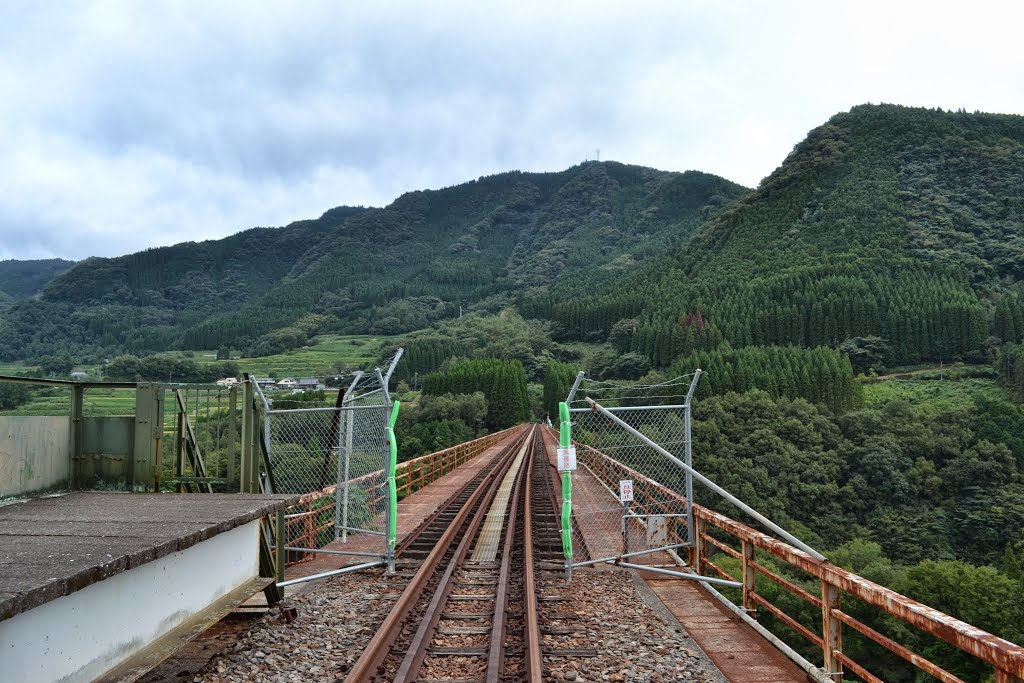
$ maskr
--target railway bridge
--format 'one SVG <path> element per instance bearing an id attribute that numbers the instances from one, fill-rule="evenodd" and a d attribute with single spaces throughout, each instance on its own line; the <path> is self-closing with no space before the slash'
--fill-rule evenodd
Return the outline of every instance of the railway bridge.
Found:
<path id="1" fill-rule="evenodd" d="M 237 388 L 118 386 L 136 397 L 133 413 L 110 420 L 83 415 L 80 394 L 107 387 L 49 384 L 71 391 L 71 418 L 46 452 L 61 451 L 60 459 L 40 457 L 31 445 L 55 426 L 0 417 L 8 474 L 15 455 L 34 467 L 19 474 L 23 491 L 63 489 L 54 495 L 10 498 L 0 509 L 0 669 L 22 680 L 178 681 L 183 680 L 522 681 L 882 681 L 874 662 L 902 660 L 924 680 L 966 681 L 931 660 L 946 647 L 965 653 L 999 683 L 1024 682 L 1024 649 L 845 570 L 708 479 L 692 463 L 689 409 L 699 370 L 676 401 L 651 405 L 578 381 L 561 407 L 559 424 L 523 424 L 399 464 L 396 460 L 395 418 L 400 407 L 387 392 L 390 368 L 356 376 L 332 408 L 275 409 L 250 379 Z M 693 502 L 695 485 L 723 497 L 745 522 Z M 91 492 L 99 469 L 109 478 L 122 477 L 136 493 Z M 927 656 L 904 645 L 911 631 L 935 640 Z M 173 457 L 173 475 L 159 482 L 161 457 Z"/>

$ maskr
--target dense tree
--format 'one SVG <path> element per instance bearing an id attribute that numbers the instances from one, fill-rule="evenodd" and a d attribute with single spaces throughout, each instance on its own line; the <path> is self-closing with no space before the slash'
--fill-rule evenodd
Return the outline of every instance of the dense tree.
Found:
<path id="1" fill-rule="evenodd" d="M 490 430 L 502 429 L 530 419 L 530 407 L 526 384 L 526 377 L 521 363 L 517 360 L 481 359 L 454 363 L 445 371 L 429 375 L 425 380 L 423 391 L 425 395 L 466 394 L 480 391 L 484 394 L 488 407 L 486 423 Z"/>
<path id="2" fill-rule="evenodd" d="M 201 365 L 192 360 L 165 356 L 153 356 L 142 358 L 126 355 L 113 358 L 104 368 L 105 378 L 110 381 L 141 381 L 195 383 L 208 383 L 224 377 L 236 377 L 240 375 L 239 364 L 234 361 L 224 361 Z"/>

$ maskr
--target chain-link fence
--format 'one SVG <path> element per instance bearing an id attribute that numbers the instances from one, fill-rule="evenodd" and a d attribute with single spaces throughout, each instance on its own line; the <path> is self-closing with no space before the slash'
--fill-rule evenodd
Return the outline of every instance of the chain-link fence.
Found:
<path id="1" fill-rule="evenodd" d="M 334 407 L 317 407 L 276 410 L 265 397 L 267 448 L 275 492 L 309 494 L 304 498 L 303 509 L 289 515 L 288 544 L 291 548 L 316 550 L 333 541 L 343 541 L 345 549 L 337 552 L 366 556 L 384 556 L 387 550 L 388 508 L 387 480 L 389 449 L 387 430 L 392 403 L 387 390 L 387 381 L 398 359 L 397 355 L 388 362 L 386 374 L 377 369 L 369 373 L 356 373 Z"/>
<path id="2" fill-rule="evenodd" d="M 656 385 L 624 385 L 588 380 L 581 376 L 568 398 L 572 440 L 576 446 L 576 469 L 571 472 L 572 530 L 575 566 L 649 555 L 644 561 L 656 562 L 658 552 L 669 553 L 665 560 L 676 562 L 679 550 L 690 546 L 693 513 L 687 503 L 692 497 L 692 483 L 684 470 L 637 435 L 642 435 L 682 459 L 690 458 L 688 416 L 691 391 L 699 374 Z"/>

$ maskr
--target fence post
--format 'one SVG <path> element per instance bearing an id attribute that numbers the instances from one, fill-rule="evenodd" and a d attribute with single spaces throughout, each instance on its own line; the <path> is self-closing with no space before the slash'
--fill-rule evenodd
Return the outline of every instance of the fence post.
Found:
<path id="1" fill-rule="evenodd" d="M 822 608 L 823 649 L 823 667 L 833 682 L 840 683 L 844 679 L 840 664 L 835 657 L 835 652 L 842 650 L 841 631 L 841 622 L 833 616 L 832 609 L 839 609 L 839 591 L 837 587 L 822 579 L 821 584 Z"/>
<path id="2" fill-rule="evenodd" d="M 691 426 L 692 410 L 692 402 L 695 389 L 703 371 L 698 367 L 695 371 L 685 399 L 684 424 L 684 461 L 688 468 L 693 468 L 692 453 L 692 430 Z M 689 540 L 693 544 L 694 521 L 693 512 L 693 502 L 694 496 L 692 471 L 686 470 L 685 476 L 686 517 L 688 533 L 692 536 Z"/>
<path id="3" fill-rule="evenodd" d="M 571 527 L 572 499 L 572 486 L 571 475 L 570 471 L 563 471 L 562 476 L 562 504 L 561 529 L 563 550 L 565 561 L 566 580 L 571 580 L 573 551 Z M 560 422 L 560 448 L 568 448 L 572 446 L 570 412 L 567 402 L 561 402 L 559 406 Z"/>
<path id="4" fill-rule="evenodd" d="M 342 541 L 347 543 L 347 539 L 349 523 L 349 504 L 350 486 L 349 481 L 351 473 L 351 460 L 353 449 L 354 412 L 351 408 L 345 411 L 345 439 L 343 453 L 343 489 L 341 517 L 341 535 Z M 337 490 L 335 494 L 337 505 Z"/>
<path id="5" fill-rule="evenodd" d="M 400 407 L 400 401 L 394 401 L 386 430 L 388 446 L 388 458 L 387 481 L 388 494 L 387 511 L 387 543 L 386 556 L 389 574 L 394 572 L 396 538 L 397 534 L 397 494 L 395 477 L 397 465 L 397 444 L 394 430 Z"/>
<path id="6" fill-rule="evenodd" d="M 237 433 L 237 418 L 236 414 L 237 406 L 237 386 L 233 385 L 229 388 L 228 403 L 228 429 L 227 450 L 227 463 L 226 478 L 228 482 L 228 487 L 233 487 L 236 481 L 236 466 L 235 459 L 236 455 L 235 444 L 235 437 Z"/>
<path id="7" fill-rule="evenodd" d="M 163 435 L 162 390 L 158 385 L 143 383 L 136 386 L 135 426 L 134 433 L 133 451 L 127 474 L 128 481 L 132 490 L 157 490 L 160 474 L 159 460 L 161 439 Z"/>
<path id="8" fill-rule="evenodd" d="M 284 508 L 276 510 L 275 519 L 275 529 L 276 533 L 275 544 L 276 549 L 275 558 L 275 577 L 277 582 L 283 582 L 285 573 L 285 557 L 287 542 L 287 535 L 285 531 L 285 523 Z"/>
<path id="9" fill-rule="evenodd" d="M 756 618 L 756 607 L 753 599 L 753 595 L 756 589 L 756 573 L 751 563 L 754 559 L 754 545 L 749 541 L 744 539 L 742 542 L 742 606 L 747 613 Z"/>
<path id="10" fill-rule="evenodd" d="M 252 384 L 256 379 L 249 377 L 243 386 L 243 394 L 241 410 L 241 455 L 239 488 L 241 493 L 253 493 L 251 486 L 253 478 L 252 471 L 255 461 L 253 454 L 253 441 L 252 436 L 254 417 L 254 395 Z"/>
<path id="11" fill-rule="evenodd" d="M 701 518 L 695 519 L 694 539 L 690 549 L 690 564 L 695 569 L 698 574 L 703 574 L 703 563 L 707 554 L 706 530 L 707 521 Z"/>
<path id="12" fill-rule="evenodd" d="M 72 461 L 71 466 L 73 489 L 79 489 L 83 487 L 84 473 L 84 462 L 83 458 L 84 448 L 84 389 L 81 384 L 75 383 L 72 388 L 71 414 L 72 440 L 71 457 Z"/>
<path id="13" fill-rule="evenodd" d="M 184 448 L 184 416 L 181 408 L 175 400 L 176 423 L 175 446 L 175 465 L 174 474 L 179 479 L 185 476 L 185 470 L 184 463 L 185 459 Z M 186 485 L 179 481 L 176 487 L 179 493 L 186 492 Z"/>

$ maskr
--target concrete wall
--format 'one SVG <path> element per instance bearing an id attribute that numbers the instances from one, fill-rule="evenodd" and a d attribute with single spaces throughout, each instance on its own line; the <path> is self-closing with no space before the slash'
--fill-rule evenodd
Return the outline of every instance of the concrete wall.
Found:
<path id="1" fill-rule="evenodd" d="M 0 681 L 79 683 L 91 681 L 125 660 L 258 574 L 259 519 L 177 552 L 119 574 L 0 622 Z"/>
<path id="2" fill-rule="evenodd" d="M 20 495 L 49 488 L 68 488 L 71 473 L 70 444 L 70 419 L 66 417 L 40 416 L 0 416 L 0 498 Z"/>

